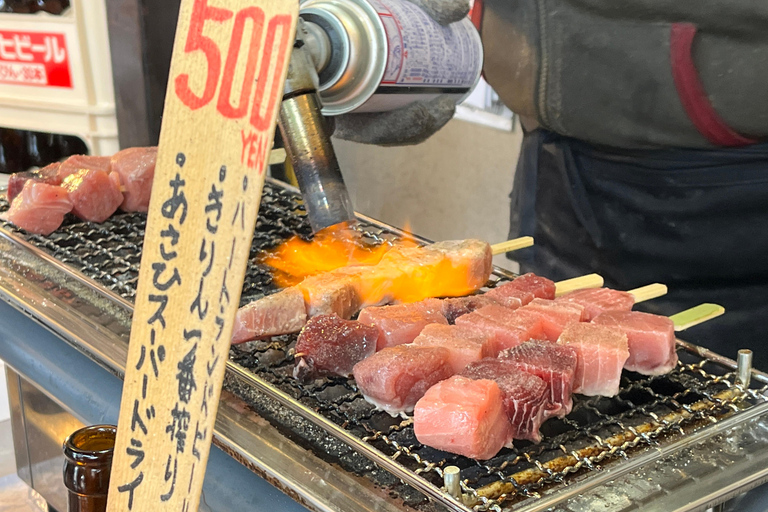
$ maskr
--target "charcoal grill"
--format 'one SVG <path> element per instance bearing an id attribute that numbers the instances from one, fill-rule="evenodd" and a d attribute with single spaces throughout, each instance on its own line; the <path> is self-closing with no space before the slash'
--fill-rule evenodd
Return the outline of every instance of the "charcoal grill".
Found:
<path id="1" fill-rule="evenodd" d="M 735 362 L 680 340 L 678 348 L 681 363 L 668 375 L 650 378 L 625 371 L 617 398 L 576 398 L 572 413 L 563 419 L 550 419 L 542 428 L 544 439 L 538 446 L 523 440 L 487 461 L 472 460 L 423 446 L 414 437 L 411 418 L 379 412 L 363 400 L 352 379 L 330 378 L 301 383 L 292 378 L 294 336 L 282 336 L 232 347 L 213 442 L 312 510 L 493 510 L 578 512 L 589 510 L 626 511 L 647 508 L 657 510 L 703 510 L 768 479 L 768 375 L 753 370 L 749 386 L 736 381 Z M 121 377 L 124 368 L 146 216 L 139 214 L 119 214 L 100 225 L 69 219 L 51 236 L 29 235 L 4 222 L 0 227 L 0 294 L 7 302 L 36 319 L 105 368 Z M 269 269 L 257 263 L 261 252 L 296 234 L 309 237 L 311 231 L 296 190 L 270 179 L 265 186 L 241 302 L 247 303 L 275 290 Z M 389 243 L 403 234 L 394 228 L 361 216 L 358 230 L 372 244 Z M 448 493 L 444 487 L 445 469 L 460 469 L 460 492 Z M 496 269 L 490 287 L 515 275 Z M 0 212 L 9 205 L 2 199 Z"/>

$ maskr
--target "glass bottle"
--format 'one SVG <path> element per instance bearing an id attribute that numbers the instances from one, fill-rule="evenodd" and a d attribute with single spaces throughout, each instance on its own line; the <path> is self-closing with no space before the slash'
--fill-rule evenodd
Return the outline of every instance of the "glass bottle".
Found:
<path id="1" fill-rule="evenodd" d="M 116 433 L 116 427 L 111 425 L 96 425 L 82 428 L 71 434 L 65 441 L 63 446 L 65 459 L 64 472 L 64 483 L 68 491 L 68 512 L 105 512 L 107 505 L 107 497 Z"/>

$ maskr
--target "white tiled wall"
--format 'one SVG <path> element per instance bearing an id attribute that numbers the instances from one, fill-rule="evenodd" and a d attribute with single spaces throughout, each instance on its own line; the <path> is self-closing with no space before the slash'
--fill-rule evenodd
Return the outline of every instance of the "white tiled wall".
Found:
<path id="1" fill-rule="evenodd" d="M 0 359 L 0 422 L 1 422 L 10 418 L 10 412 L 7 391 L 7 386 L 5 374 L 5 367 L 4 363 Z"/>

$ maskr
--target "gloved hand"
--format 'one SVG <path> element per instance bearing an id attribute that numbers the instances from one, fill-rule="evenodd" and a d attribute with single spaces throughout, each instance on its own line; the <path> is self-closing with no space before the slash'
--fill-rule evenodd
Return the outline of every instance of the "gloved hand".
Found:
<path id="1" fill-rule="evenodd" d="M 451 98 L 439 97 L 430 101 L 424 102 L 417 101 L 399 109 L 386 112 L 362 113 L 352 113 L 331 118 L 331 125 L 335 124 L 334 135 L 339 138 L 356 142 L 386 146 L 419 144 L 425 140 L 440 129 L 454 116 L 455 104 Z M 468 0 L 410 0 L 441 25 L 445 25 L 461 20 L 467 15 L 469 8 Z"/>

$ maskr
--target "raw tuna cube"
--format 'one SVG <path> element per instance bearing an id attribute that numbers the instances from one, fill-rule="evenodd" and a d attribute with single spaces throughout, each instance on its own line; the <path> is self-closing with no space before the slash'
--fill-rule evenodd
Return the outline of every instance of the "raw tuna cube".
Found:
<path id="1" fill-rule="evenodd" d="M 442 312 L 450 324 L 454 324 L 457 318 L 461 316 L 472 312 L 485 306 L 498 303 L 486 294 L 481 295 L 472 295 L 464 297 L 450 298 L 442 300 Z"/>
<path id="2" fill-rule="evenodd" d="M 61 181 L 58 175 L 59 162 L 55 162 L 43 168 L 33 171 L 15 173 L 10 176 L 8 182 L 7 199 L 10 203 L 21 191 L 25 183 L 29 180 L 44 183 L 50 185 L 60 185 Z"/>
<path id="3" fill-rule="evenodd" d="M 549 393 L 549 401 L 553 406 L 545 412 L 545 417 L 554 416 L 562 417 L 568 414 L 572 408 L 572 391 L 577 363 L 577 353 L 571 346 L 557 344 L 547 341 L 531 340 L 501 353 L 500 358 L 512 361 L 523 371 L 534 375 L 544 380 L 547 385 Z"/>
<path id="4" fill-rule="evenodd" d="M 303 294 L 296 288 L 288 288 L 252 302 L 238 309 L 235 320 L 232 337 L 232 344 L 240 343 L 251 340 L 300 331 L 307 321 L 306 307 Z"/>
<path id="5" fill-rule="evenodd" d="M 58 178 L 60 183 L 68 176 L 77 172 L 83 169 L 101 170 L 107 173 L 111 173 L 110 157 L 82 155 L 72 155 L 62 162 L 58 168 Z"/>
<path id="6" fill-rule="evenodd" d="M 493 355 L 487 353 L 487 337 L 470 328 L 453 325 L 431 324 L 426 326 L 413 342 L 414 345 L 443 347 L 449 350 L 451 355 L 451 362 L 454 373 L 460 373 L 468 364 Z"/>
<path id="7" fill-rule="evenodd" d="M 496 382 L 487 379 L 473 380 L 457 375 L 432 386 L 417 403 L 414 410 L 414 432 L 419 442 L 428 446 L 475 459 L 488 459 L 496 455 L 512 438 L 511 426 L 502 404 L 502 394 Z"/>
<path id="8" fill-rule="evenodd" d="M 351 375 L 354 365 L 375 353 L 376 344 L 379 333 L 376 328 L 353 321 L 342 319 L 335 314 L 318 316 L 309 320 L 299 335 L 295 349 L 297 355 L 294 376 L 302 380 L 319 375 L 336 375 L 347 376 Z"/>
<path id="9" fill-rule="evenodd" d="M 455 324 L 476 330 L 488 338 L 486 353 L 495 356 L 502 350 L 514 347 L 532 338 L 539 338 L 543 336 L 542 321 L 538 316 L 527 314 L 517 315 L 519 311 L 513 311 L 503 306 L 497 304 L 483 307 L 471 313 L 458 318 Z"/>
<path id="10" fill-rule="evenodd" d="M 24 185 L 20 194 L 15 197 L 9 210 L 5 215 L 5 219 L 22 229 L 37 234 L 49 235 L 61 225 L 65 214 L 72 210 L 73 205 L 66 191 L 58 186 L 28 180 Z"/>
<path id="11" fill-rule="evenodd" d="M 135 147 L 122 150 L 111 157 L 111 169 L 118 174 L 123 188 L 124 201 L 121 205 L 122 210 L 128 212 L 147 212 L 149 204 L 157 155 L 157 147 Z"/>
<path id="12" fill-rule="evenodd" d="M 115 177 L 114 173 L 108 174 L 103 170 L 83 169 L 64 178 L 61 186 L 68 192 L 73 204 L 72 212 L 79 218 L 91 222 L 104 222 L 114 213 L 123 201 L 123 196 L 120 191 L 119 182 Z"/>
<path id="13" fill-rule="evenodd" d="M 532 273 L 528 273 L 517 278 L 510 282 L 502 284 L 486 293 L 486 295 L 503 304 L 509 307 L 516 308 L 529 303 L 535 298 L 550 299 L 554 299 L 555 295 L 555 283 L 548 279 L 536 275 Z"/>
<path id="14" fill-rule="evenodd" d="M 304 295 L 308 317 L 312 317 L 324 314 L 336 314 L 341 317 L 347 319 L 351 318 L 360 308 L 360 298 L 357 292 L 357 284 L 354 276 L 342 276 L 330 273 L 325 273 L 308 277 L 296 286 Z"/>
<path id="15" fill-rule="evenodd" d="M 584 307 L 579 304 L 573 303 L 561 303 L 549 300 L 536 298 L 530 303 L 519 310 L 533 313 L 539 316 L 543 323 L 544 337 L 550 341 L 556 342 L 565 327 L 570 324 L 576 322 L 585 321 L 584 312 Z"/>
<path id="16" fill-rule="evenodd" d="M 460 375 L 472 379 L 487 379 L 495 381 L 501 390 L 503 397 L 503 402 L 512 430 L 512 438 L 517 439 L 524 439 L 539 442 L 541 438 L 539 431 L 540 426 L 545 418 L 545 412 L 550 408 L 549 393 L 546 383 L 537 376 L 519 370 L 514 362 L 503 359 L 489 358 L 469 365 Z"/>
<path id="17" fill-rule="evenodd" d="M 674 327 L 674 323 L 667 317 L 634 311 L 607 311 L 594 318 L 593 323 L 619 328 L 627 335 L 630 355 L 624 366 L 626 369 L 647 375 L 659 375 L 669 372 L 677 363 L 676 341 Z"/>
<path id="18" fill-rule="evenodd" d="M 631 310 L 634 304 L 634 296 L 627 292 L 615 290 L 607 288 L 593 288 L 573 291 L 558 298 L 556 302 L 568 302 L 582 305 L 585 309 L 585 316 L 584 321 L 590 321 L 604 311 L 612 311 L 614 310 L 627 311 Z"/>
<path id="19" fill-rule="evenodd" d="M 575 349 L 577 353 L 577 364 L 574 380 L 574 392 L 590 396 L 614 396 L 618 394 L 622 369 L 629 356 L 627 335 L 619 329 L 591 323 L 574 323 L 564 329 L 557 343 L 569 346 Z"/>
<path id="20" fill-rule="evenodd" d="M 362 323 L 376 326 L 380 331 L 377 351 L 389 347 L 410 343 L 420 334 L 423 328 L 430 324 L 437 323 L 447 325 L 447 321 L 442 314 L 442 305 L 439 299 L 427 299 L 416 303 L 364 308 L 357 319 Z"/>
<path id="21" fill-rule="evenodd" d="M 450 353 L 447 349 L 439 347 L 427 347 L 407 345 L 386 348 L 354 365 L 353 374 L 359 389 L 367 401 L 394 416 L 402 412 L 410 412 L 418 401 L 431 386 L 452 376 L 453 372 L 450 362 Z"/>

